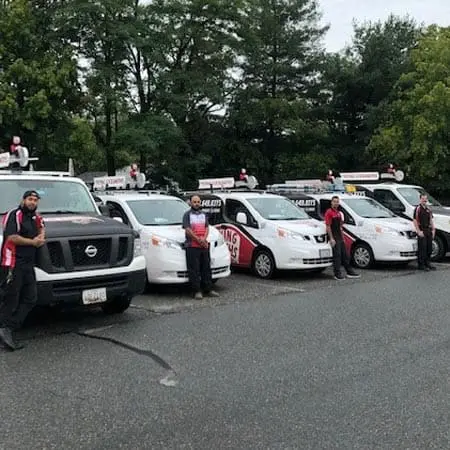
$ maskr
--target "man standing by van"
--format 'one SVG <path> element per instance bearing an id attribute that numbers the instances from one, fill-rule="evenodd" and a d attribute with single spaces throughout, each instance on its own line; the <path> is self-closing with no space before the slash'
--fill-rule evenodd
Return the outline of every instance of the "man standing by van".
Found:
<path id="1" fill-rule="evenodd" d="M 220 295 L 212 289 L 212 284 L 211 267 L 209 243 L 207 239 L 209 231 L 209 224 L 206 215 L 201 209 L 201 198 L 197 195 L 193 195 L 190 200 L 191 209 L 186 212 L 183 217 L 182 225 L 185 230 L 186 236 L 185 248 L 186 250 L 186 259 L 189 279 L 194 293 L 195 299 L 200 300 L 203 298 L 202 292 L 211 297 L 216 297 Z"/>
<path id="2" fill-rule="evenodd" d="M 341 267 L 344 266 L 348 278 L 358 278 L 361 276 L 356 273 L 350 265 L 350 264 L 345 245 L 343 231 L 343 215 L 339 208 L 340 201 L 338 196 L 333 196 L 331 200 L 331 208 L 328 209 L 325 214 L 325 221 L 328 237 L 333 250 L 333 260 L 334 276 L 336 280 L 342 280 L 346 277 L 342 274 Z"/>
<path id="3" fill-rule="evenodd" d="M 0 285 L 2 301 L 0 305 L 0 341 L 11 350 L 22 349 L 22 345 L 15 342 L 12 335 L 12 331 L 20 328 L 29 313 L 35 305 L 37 300 L 37 289 L 34 269 L 36 250 L 45 243 L 45 231 L 42 219 L 36 212 L 40 197 L 36 191 L 31 190 L 24 193 L 22 201 L 19 207 L 7 213 L 3 220 L 3 241 L 1 249 Z"/>
<path id="4" fill-rule="evenodd" d="M 419 204 L 416 208 L 414 214 L 414 224 L 418 237 L 418 269 L 428 271 L 437 269 L 429 263 L 430 262 L 432 251 L 432 245 L 435 234 L 435 228 L 432 211 L 427 207 L 428 198 L 426 194 L 421 194 Z"/>

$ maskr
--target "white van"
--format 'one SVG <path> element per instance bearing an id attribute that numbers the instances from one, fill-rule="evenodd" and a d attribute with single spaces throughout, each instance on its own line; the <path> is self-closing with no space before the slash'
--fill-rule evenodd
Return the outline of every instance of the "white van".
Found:
<path id="1" fill-rule="evenodd" d="M 397 215 L 413 219 L 415 209 L 419 203 L 420 195 L 425 193 L 428 197 L 429 205 L 433 213 L 436 230 L 436 235 L 433 244 L 432 259 L 435 261 L 442 261 L 450 250 L 450 209 L 444 207 L 420 186 L 414 185 L 407 185 L 395 183 L 381 183 L 379 184 L 364 184 L 363 187 L 372 191 L 375 199 L 386 207 L 393 211 Z"/>
<path id="2" fill-rule="evenodd" d="M 147 277 L 149 283 L 162 284 L 188 283 L 188 277 L 185 252 L 184 247 L 185 233 L 181 226 L 183 214 L 189 209 L 189 205 L 183 200 L 173 196 L 160 194 L 155 192 L 117 191 L 113 190 L 95 194 L 110 208 L 111 217 L 124 223 L 140 233 L 142 250 L 146 259 Z M 231 274 L 230 267 L 231 262 L 228 248 L 222 236 L 214 227 L 210 227 L 208 239 L 210 243 L 212 277 L 214 282 Z"/>
<path id="3" fill-rule="evenodd" d="M 417 258 L 417 236 L 411 221 L 397 216 L 375 200 L 365 196 L 363 191 L 354 194 L 336 191 L 328 192 L 313 192 L 303 193 L 301 188 L 297 190 L 291 186 L 291 191 L 277 184 L 272 190 L 282 190 L 286 196 L 299 205 L 303 204 L 314 205 L 315 213 L 309 205 L 309 214 L 323 221 L 325 213 L 331 206 L 331 198 L 336 195 L 340 198 L 340 209 L 344 219 L 344 236 L 347 249 L 355 266 L 362 269 L 370 268 L 377 262 L 409 263 Z"/>
<path id="4" fill-rule="evenodd" d="M 186 199 L 195 193 L 201 197 L 203 210 L 207 213 L 211 223 L 222 233 L 229 247 L 233 267 L 251 268 L 256 275 L 262 278 L 271 278 L 277 269 L 284 270 L 296 270 L 323 271 L 332 264 L 332 250 L 328 242 L 325 227 L 323 223 L 311 217 L 283 196 L 248 190 L 234 190 L 211 192 L 200 190 L 195 192 L 186 193 Z M 199 186 L 211 184 L 213 188 L 224 186 L 220 178 L 206 183 L 200 180 Z"/>

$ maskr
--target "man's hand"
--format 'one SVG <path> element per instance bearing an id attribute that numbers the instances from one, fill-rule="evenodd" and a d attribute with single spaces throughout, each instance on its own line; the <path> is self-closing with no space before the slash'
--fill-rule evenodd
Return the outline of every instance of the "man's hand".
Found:
<path id="1" fill-rule="evenodd" d="M 420 231 L 420 229 L 417 233 L 420 238 L 423 238 L 424 236 L 424 235 L 423 231 Z"/>
<path id="2" fill-rule="evenodd" d="M 208 248 L 208 244 L 209 245 L 207 241 L 208 240 L 202 239 L 201 238 L 199 242 L 200 244 L 203 248 Z"/>
<path id="3" fill-rule="evenodd" d="M 45 243 L 45 240 L 43 236 L 40 235 L 36 237 L 32 240 L 33 242 L 33 246 L 37 248 L 38 248 L 42 247 Z"/>
<path id="4" fill-rule="evenodd" d="M 333 248 L 336 244 L 336 241 L 334 239 L 330 239 L 330 244 Z"/>
<path id="5" fill-rule="evenodd" d="M 434 229 L 432 229 L 432 238 L 434 239 L 435 238 L 436 230 Z"/>

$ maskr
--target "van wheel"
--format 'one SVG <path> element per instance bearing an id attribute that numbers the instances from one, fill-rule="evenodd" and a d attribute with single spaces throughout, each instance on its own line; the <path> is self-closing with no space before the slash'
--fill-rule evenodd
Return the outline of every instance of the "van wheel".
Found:
<path id="1" fill-rule="evenodd" d="M 353 246 L 352 252 L 352 261 L 355 266 L 361 269 L 367 269 L 373 266 L 374 262 L 374 256 L 372 250 L 368 244 L 362 243 L 358 243 Z"/>
<path id="2" fill-rule="evenodd" d="M 252 267 L 253 272 L 259 277 L 263 279 L 268 279 L 272 278 L 276 268 L 274 259 L 270 251 L 262 249 L 258 251 L 253 260 Z"/>
<path id="3" fill-rule="evenodd" d="M 128 309 L 131 303 L 131 297 L 118 297 L 102 305 L 101 307 L 104 313 L 109 315 L 112 314 L 120 314 L 122 313 Z"/>
<path id="4" fill-rule="evenodd" d="M 432 250 L 431 259 L 434 261 L 442 261 L 444 258 L 446 254 L 446 249 L 444 241 L 440 235 L 435 235 L 435 237 L 432 244 Z"/>

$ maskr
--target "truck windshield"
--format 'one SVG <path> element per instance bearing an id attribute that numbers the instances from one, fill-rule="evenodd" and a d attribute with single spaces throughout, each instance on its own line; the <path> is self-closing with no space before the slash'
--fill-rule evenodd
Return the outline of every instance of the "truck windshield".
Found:
<path id="1" fill-rule="evenodd" d="M 274 197 L 259 197 L 257 198 L 249 198 L 248 201 L 263 218 L 267 220 L 300 220 L 311 219 L 304 210 L 297 207 L 294 203 L 287 199 L 282 197 L 278 198 Z"/>
<path id="2" fill-rule="evenodd" d="M 174 199 L 144 199 L 140 200 L 128 200 L 127 203 L 139 223 L 145 226 L 158 226 L 181 225 L 184 213 L 189 209 L 189 205 L 182 200 Z"/>
<path id="3" fill-rule="evenodd" d="M 426 192 L 423 188 L 413 187 L 403 188 L 398 188 L 399 193 L 410 205 L 415 206 L 419 205 L 420 201 L 420 195 L 427 195 L 428 199 L 428 203 L 432 206 L 441 206 L 441 204 Z"/>
<path id="4" fill-rule="evenodd" d="M 61 213 L 90 214 L 98 214 L 95 204 L 92 199 L 86 186 L 79 182 L 61 179 L 49 180 L 23 179 L 2 179 L 0 182 L 0 213 L 4 213 L 13 208 L 18 206 L 24 193 L 28 190 L 34 190 L 38 192 L 41 198 L 39 203 L 38 210 L 41 214 L 57 214 Z"/>
<path id="5" fill-rule="evenodd" d="M 389 210 L 376 201 L 369 198 L 356 197 L 351 199 L 345 199 L 345 204 L 349 207 L 358 215 L 363 218 L 391 218 L 396 216 Z"/>

